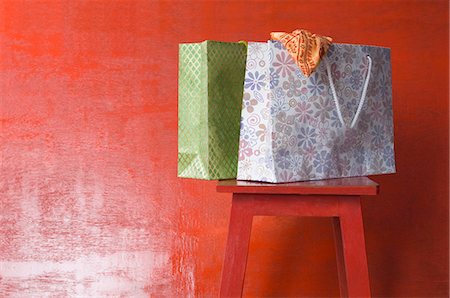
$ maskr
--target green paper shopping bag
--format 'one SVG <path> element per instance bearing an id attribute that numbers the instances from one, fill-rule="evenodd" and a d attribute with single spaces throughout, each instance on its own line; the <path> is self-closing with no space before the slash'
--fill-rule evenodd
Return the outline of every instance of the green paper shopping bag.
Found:
<path id="1" fill-rule="evenodd" d="M 241 43 L 205 41 L 201 43 L 194 43 L 180 44 L 179 49 L 178 147 L 178 176 L 182 177 L 214 180 L 219 179 L 236 178 L 237 170 L 241 109 L 246 60 L 246 45 Z"/>

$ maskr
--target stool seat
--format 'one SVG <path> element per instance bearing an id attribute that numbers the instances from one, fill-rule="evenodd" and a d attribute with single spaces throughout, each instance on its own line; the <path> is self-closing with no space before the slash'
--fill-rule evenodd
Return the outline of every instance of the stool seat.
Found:
<path id="1" fill-rule="evenodd" d="M 222 180 L 218 182 L 216 189 L 217 191 L 222 193 L 226 192 L 233 193 L 253 193 L 276 194 L 295 194 L 326 195 L 377 195 L 380 186 L 377 183 L 366 177 L 353 177 L 349 178 L 309 181 L 303 182 L 284 183 L 280 184 L 256 182 L 235 180 Z"/>
<path id="2" fill-rule="evenodd" d="M 217 192 L 227 192 L 233 194 L 230 220 L 222 276 L 220 297 L 241 297 L 242 295 L 253 216 L 303 216 L 332 217 L 336 249 L 336 254 L 340 291 L 341 297 L 370 297 L 370 290 L 361 207 L 361 196 L 374 195 L 378 194 L 379 188 L 378 184 L 366 177 L 356 177 L 337 179 L 277 184 L 230 180 L 222 180 L 217 183 Z"/>

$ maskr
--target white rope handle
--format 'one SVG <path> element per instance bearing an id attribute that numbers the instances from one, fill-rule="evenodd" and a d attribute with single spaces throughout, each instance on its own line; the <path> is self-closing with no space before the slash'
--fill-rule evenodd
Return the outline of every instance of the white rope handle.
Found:
<path id="1" fill-rule="evenodd" d="M 360 115 L 362 108 L 364 104 L 368 86 L 370 78 L 372 65 L 372 60 L 370 56 L 367 56 L 368 62 L 369 65 L 361 96 L 356 113 L 355 114 L 351 123 L 350 128 L 354 127 Z M 333 98 L 336 108 L 339 119 L 341 123 L 345 128 L 345 123 L 343 119 L 336 92 L 334 83 L 332 78 L 330 65 L 327 59 L 324 60 L 326 65 L 328 78 L 332 93 Z"/>

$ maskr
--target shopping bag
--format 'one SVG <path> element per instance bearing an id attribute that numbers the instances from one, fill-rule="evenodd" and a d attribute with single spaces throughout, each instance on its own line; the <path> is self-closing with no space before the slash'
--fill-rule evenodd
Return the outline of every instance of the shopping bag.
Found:
<path id="1" fill-rule="evenodd" d="M 381 47 L 344 44 L 332 44 L 317 68 L 309 77 L 305 77 L 290 55 L 279 41 L 268 41 L 267 43 L 249 42 L 247 55 L 240 137 L 238 172 L 237 179 L 244 180 L 275 182 L 288 182 L 391 173 L 395 172 L 393 132 L 390 49 Z"/>
<path id="2" fill-rule="evenodd" d="M 178 176 L 203 179 L 223 179 L 236 177 L 239 136 L 239 128 L 246 55 L 246 45 L 242 43 L 207 41 L 200 43 L 179 44 L 179 83 L 178 122 Z"/>

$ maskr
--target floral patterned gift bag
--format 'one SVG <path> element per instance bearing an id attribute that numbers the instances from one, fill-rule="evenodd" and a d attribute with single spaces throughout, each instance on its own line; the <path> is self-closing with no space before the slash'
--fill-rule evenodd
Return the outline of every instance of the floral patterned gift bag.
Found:
<path id="1" fill-rule="evenodd" d="M 249 42 L 248 47 L 241 121 L 238 172 L 237 179 L 244 180 L 275 182 L 288 182 L 391 173 L 395 172 L 393 132 L 390 48 L 344 44 L 332 44 L 318 67 L 309 77 L 305 77 L 288 52 L 280 42 L 271 40 L 266 43 L 256 42 Z"/>

